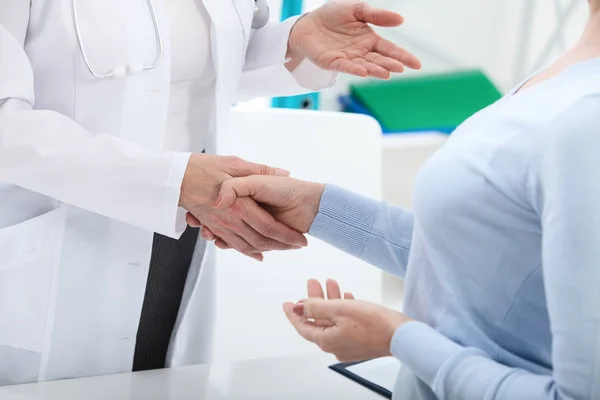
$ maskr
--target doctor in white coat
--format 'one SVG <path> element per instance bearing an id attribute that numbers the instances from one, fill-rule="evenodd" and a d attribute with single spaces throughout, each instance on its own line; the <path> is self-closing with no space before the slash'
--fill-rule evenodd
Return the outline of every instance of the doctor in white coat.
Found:
<path id="1" fill-rule="evenodd" d="M 238 205 L 238 213 L 215 211 L 212 205 L 221 182 L 234 176 L 280 172 L 234 158 L 215 156 L 215 135 L 224 131 L 230 107 L 233 101 L 259 96 L 285 95 L 332 86 L 336 71 L 383 78 L 406 67 L 418 68 L 416 58 L 375 34 L 368 24 L 395 26 L 402 22 L 400 15 L 359 4 L 331 3 L 301 18 L 263 26 L 265 4 L 249 0 L 0 0 L 0 385 L 96 375 L 198 363 L 210 361 L 214 297 L 212 247 L 198 237 L 198 230 L 186 226 L 186 213 L 226 239 L 230 245 L 260 260 L 260 251 L 303 245 L 303 236 L 269 220 L 252 200 Z M 246 220 L 240 220 L 240 209 L 245 210 Z"/>

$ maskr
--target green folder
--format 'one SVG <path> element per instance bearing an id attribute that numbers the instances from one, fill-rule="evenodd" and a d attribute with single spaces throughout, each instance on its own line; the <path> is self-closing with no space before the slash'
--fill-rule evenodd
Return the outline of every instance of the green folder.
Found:
<path id="1" fill-rule="evenodd" d="M 407 132 L 429 130 L 451 131 L 470 116 L 501 98 L 501 93 L 487 77 L 484 73 L 478 70 L 471 70 L 431 75 L 415 75 L 386 81 L 368 82 L 350 85 L 350 95 L 361 103 L 382 126 L 389 132 Z"/>

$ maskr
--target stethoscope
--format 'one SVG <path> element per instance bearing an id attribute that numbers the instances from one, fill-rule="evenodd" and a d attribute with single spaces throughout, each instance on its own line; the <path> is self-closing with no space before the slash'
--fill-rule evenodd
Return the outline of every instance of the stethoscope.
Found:
<path id="1" fill-rule="evenodd" d="M 147 0 L 147 4 L 150 11 L 155 33 L 155 38 L 157 45 L 157 55 L 155 60 L 152 64 L 146 65 L 132 63 L 127 65 L 121 65 L 117 66 L 107 73 L 100 73 L 94 70 L 89 60 L 82 40 L 76 3 L 76 0 L 71 0 L 72 16 L 78 46 L 80 51 L 86 68 L 92 76 L 98 79 L 117 78 L 121 78 L 129 74 L 136 74 L 157 68 L 164 59 L 164 44 L 162 35 L 160 29 L 157 14 L 154 6 L 151 0 Z M 254 0 L 255 3 L 252 24 L 252 29 L 259 29 L 263 27 L 268 23 L 270 15 L 270 11 L 267 0 Z"/>

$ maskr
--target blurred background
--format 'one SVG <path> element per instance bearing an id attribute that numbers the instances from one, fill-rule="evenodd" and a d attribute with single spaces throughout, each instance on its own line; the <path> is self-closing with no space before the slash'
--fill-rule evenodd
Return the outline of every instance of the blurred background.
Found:
<path id="1" fill-rule="evenodd" d="M 583 0 L 367 0 L 371 5 L 397 11 L 405 17 L 406 23 L 399 28 L 379 30 L 383 36 L 414 53 L 422 60 L 423 70 L 416 72 L 408 72 L 383 83 L 342 76 L 334 87 L 321 93 L 291 98 L 259 99 L 235 105 L 229 132 L 219 145 L 223 152 L 288 169 L 298 178 L 333 183 L 376 199 L 411 209 L 414 178 L 421 166 L 447 139 L 454 128 L 470 115 L 501 97 L 516 85 L 552 61 L 579 38 L 587 16 L 587 2 Z M 264 263 L 260 265 L 233 252 L 219 252 L 217 275 L 217 319 L 215 358 L 233 360 L 318 352 L 294 333 L 281 311 L 281 302 L 298 300 L 304 296 L 306 278 L 316 278 L 322 281 L 330 277 L 338 279 L 345 290 L 353 291 L 357 298 L 378 302 L 401 309 L 404 286 L 401 281 L 311 238 L 309 248 L 294 252 L 268 254 Z M 313 9 L 322 5 L 324 0 L 269 0 L 272 20 Z"/>
<path id="2" fill-rule="evenodd" d="M 431 0 L 366 0 L 371 5 L 397 11 L 407 19 L 401 28 L 378 30 L 382 35 L 418 55 L 424 64 L 421 73 L 445 72 L 468 68 L 482 69 L 501 90 L 506 91 L 559 55 L 571 44 L 578 39 L 587 15 L 587 2 L 583 0 Z M 356 79 L 342 76 L 336 87 L 321 94 L 319 108 L 325 110 L 340 110 L 337 95 L 348 92 L 348 85 Z M 293 0 L 288 3 L 299 3 L 304 13 L 324 4 L 324 0 Z M 283 0 L 269 0 L 272 18 L 281 16 Z M 258 99 L 239 106 L 252 108 L 269 107 L 270 99 Z"/>

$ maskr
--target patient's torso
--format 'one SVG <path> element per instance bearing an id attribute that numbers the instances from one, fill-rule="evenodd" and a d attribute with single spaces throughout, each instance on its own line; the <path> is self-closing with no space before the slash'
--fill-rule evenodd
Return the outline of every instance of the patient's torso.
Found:
<path id="1" fill-rule="evenodd" d="M 498 362 L 542 374 L 549 374 L 552 368 L 551 357 L 552 342 L 542 276 L 541 228 L 539 196 L 540 190 L 534 173 L 539 153 L 555 118 L 583 97 L 590 95 L 600 95 L 600 59 L 595 59 L 578 65 L 556 77 L 512 96 L 508 96 L 469 119 L 452 134 L 447 144 L 427 162 L 420 172 L 415 187 L 415 226 L 406 280 L 405 311 L 411 316 L 428 324 L 458 343 L 481 348 Z M 410 371 L 403 370 L 397 386 L 397 399 L 418 398 L 431 391 L 411 375 Z"/>

